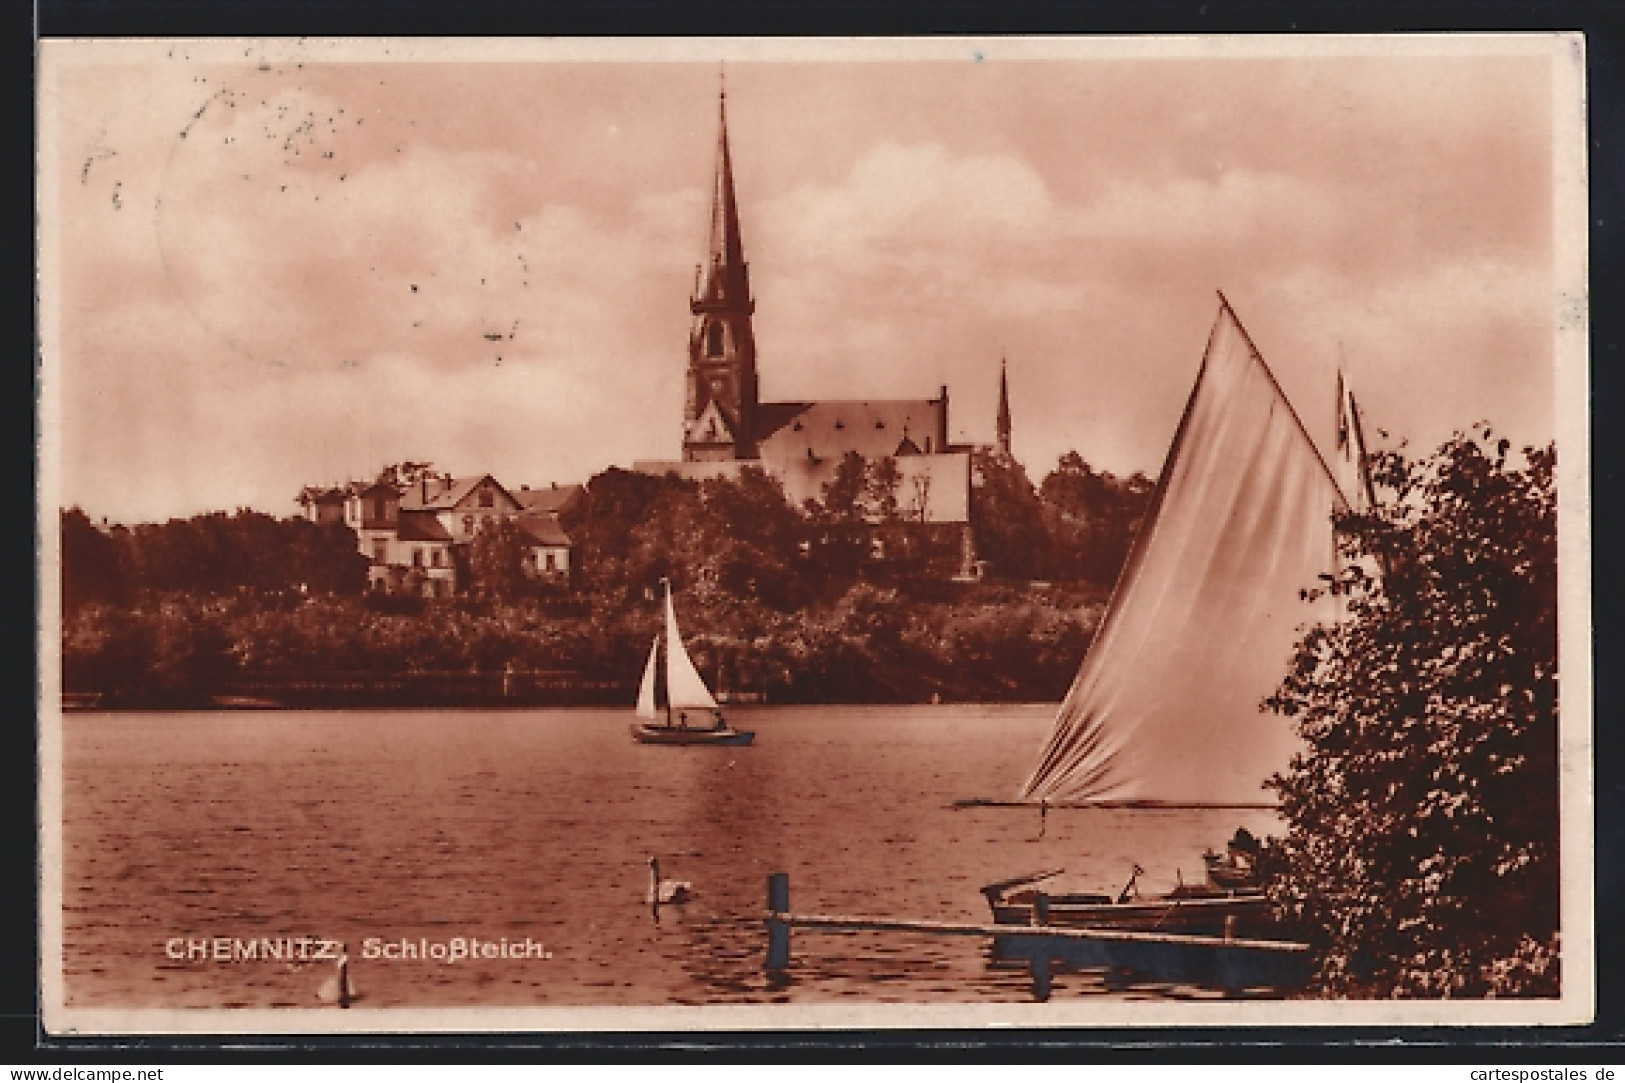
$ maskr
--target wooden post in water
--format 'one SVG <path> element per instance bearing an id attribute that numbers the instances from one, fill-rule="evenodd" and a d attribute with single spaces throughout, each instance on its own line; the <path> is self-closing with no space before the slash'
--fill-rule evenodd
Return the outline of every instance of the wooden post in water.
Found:
<path id="1" fill-rule="evenodd" d="M 1030 958 L 1029 966 L 1034 998 L 1040 1002 L 1048 1002 L 1051 990 L 1051 965 L 1047 950 L 1041 947 L 1039 952 Z M 1033 923 L 1038 926 L 1048 926 L 1050 918 L 1049 896 L 1041 891 L 1034 895 L 1033 906 Z"/>
<path id="2" fill-rule="evenodd" d="M 766 966 L 767 971 L 782 971 L 788 968 L 790 961 L 790 925 L 782 918 L 788 915 L 790 906 L 789 883 L 789 873 L 771 873 L 767 880 L 768 934 L 768 948 Z"/>
<path id="3" fill-rule="evenodd" d="M 1051 964 L 1047 954 L 1041 951 L 1030 958 L 1029 967 L 1034 999 L 1040 1002 L 1047 1002 L 1051 994 Z"/>

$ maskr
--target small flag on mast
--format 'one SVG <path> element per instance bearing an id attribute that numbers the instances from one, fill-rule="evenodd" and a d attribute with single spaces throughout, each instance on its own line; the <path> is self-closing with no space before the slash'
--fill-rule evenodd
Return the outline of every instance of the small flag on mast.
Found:
<path id="1" fill-rule="evenodd" d="M 1339 486 L 1351 510 L 1361 512 L 1368 510 L 1373 502 L 1373 494 L 1366 461 L 1366 451 L 1357 403 L 1345 374 L 1343 363 L 1340 359 L 1337 375 L 1337 470 Z"/>

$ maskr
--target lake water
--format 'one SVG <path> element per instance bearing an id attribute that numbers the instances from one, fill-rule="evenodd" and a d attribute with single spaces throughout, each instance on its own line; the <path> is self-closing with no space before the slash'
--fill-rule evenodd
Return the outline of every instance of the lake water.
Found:
<path id="1" fill-rule="evenodd" d="M 634 744 L 626 710 L 79 713 L 64 718 L 64 933 L 68 1007 L 311 1007 L 330 963 L 186 958 L 189 941 L 311 937 L 344 941 L 366 1007 L 567 1006 L 756 1003 L 1030 1001 L 1026 971 L 991 962 L 985 940 L 905 934 L 796 932 L 788 982 L 763 973 L 765 884 L 769 872 L 790 873 L 793 911 L 987 922 L 981 883 L 1063 865 L 1070 885 L 1115 891 L 1138 861 L 1148 892 L 1202 876 L 1201 850 L 1222 844 L 1237 828 L 1280 830 L 1267 810 L 1051 810 L 1042 838 L 1036 810 L 951 807 L 955 799 L 1012 797 L 1047 735 L 1054 708 L 1044 707 L 735 707 L 730 719 L 759 735 L 750 748 L 668 748 Z M 531 957 L 459 960 L 364 958 L 363 944 L 448 944 L 458 937 L 532 946 Z M 1056 978 L 1054 997 L 1180 998 L 1196 991 L 1107 983 L 1105 974 L 1078 972 Z M 650 913 L 648 856 L 660 857 L 663 877 L 692 882 L 691 902 Z"/>

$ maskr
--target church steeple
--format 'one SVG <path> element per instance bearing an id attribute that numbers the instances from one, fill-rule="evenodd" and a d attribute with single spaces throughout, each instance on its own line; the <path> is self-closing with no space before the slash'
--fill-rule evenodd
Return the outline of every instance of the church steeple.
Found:
<path id="1" fill-rule="evenodd" d="M 1011 431 L 1012 427 L 1009 403 L 1006 361 L 1001 357 L 1001 368 L 998 410 L 996 424 L 996 445 L 998 454 L 1004 457 L 1011 457 Z"/>
<path id="2" fill-rule="evenodd" d="M 695 294 L 691 300 L 693 320 L 690 338 L 684 437 L 684 461 L 756 458 L 754 419 L 758 391 L 752 318 L 754 310 L 742 240 L 728 137 L 725 86 L 719 92 L 719 126 L 707 262 L 697 268 Z"/>

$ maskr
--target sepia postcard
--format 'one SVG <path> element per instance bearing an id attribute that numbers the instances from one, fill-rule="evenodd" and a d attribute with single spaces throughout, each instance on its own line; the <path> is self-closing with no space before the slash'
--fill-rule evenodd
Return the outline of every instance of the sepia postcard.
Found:
<path id="1" fill-rule="evenodd" d="M 44 40 L 39 53 L 41 1000 L 51 1036 L 1123 1026 L 1577 1024 L 1594 1016 L 1584 38 L 1557 33 L 1354 37 L 482 40 Z"/>

